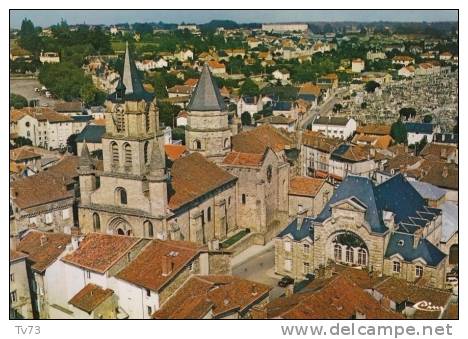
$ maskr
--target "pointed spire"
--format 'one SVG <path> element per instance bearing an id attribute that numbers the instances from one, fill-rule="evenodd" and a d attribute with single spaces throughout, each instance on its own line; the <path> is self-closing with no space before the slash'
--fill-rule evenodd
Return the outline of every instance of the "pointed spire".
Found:
<path id="1" fill-rule="evenodd" d="M 165 170 L 165 158 L 159 146 L 159 143 L 157 139 L 155 139 L 152 146 L 152 151 L 150 165 L 150 174 L 155 176 L 162 175 L 164 174 Z"/>
<path id="2" fill-rule="evenodd" d="M 205 63 L 202 70 L 201 75 L 187 108 L 190 111 L 224 111 L 226 108 L 226 106 L 221 95 L 220 94 L 219 89 L 215 81 L 212 76 L 207 63 Z"/>
<path id="3" fill-rule="evenodd" d="M 93 167 L 93 163 L 91 158 L 87 144 L 85 138 L 81 152 L 79 163 L 80 168 L 87 168 L 91 169 Z"/>
<path id="4" fill-rule="evenodd" d="M 151 101 L 154 95 L 149 93 L 144 90 L 141 80 L 140 80 L 137 68 L 130 52 L 128 42 L 126 42 L 126 46 L 123 69 L 121 76 L 114 95 L 110 96 L 121 100 L 126 99 L 133 100 L 139 100 L 143 99 L 146 101 Z M 125 94 L 125 98 L 121 94 L 120 96 L 121 92 Z"/>

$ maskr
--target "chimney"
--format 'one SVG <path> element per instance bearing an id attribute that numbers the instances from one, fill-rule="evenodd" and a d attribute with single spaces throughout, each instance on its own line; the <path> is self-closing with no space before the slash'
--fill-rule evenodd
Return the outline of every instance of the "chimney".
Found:
<path id="1" fill-rule="evenodd" d="M 448 176 L 448 167 L 446 166 L 444 166 L 442 173 L 442 177 L 445 178 L 449 177 Z"/>
<path id="2" fill-rule="evenodd" d="M 256 296 L 258 293 L 257 285 L 255 283 L 252 285 L 251 292 L 252 296 Z"/>
<path id="3" fill-rule="evenodd" d="M 172 272 L 172 262 L 171 255 L 169 254 L 167 254 L 162 257 L 162 274 L 163 276 L 167 276 L 171 274 Z"/>
<path id="4" fill-rule="evenodd" d="M 42 246 L 46 244 L 47 242 L 47 237 L 44 233 L 42 236 L 41 234 L 40 241 L 40 246 Z"/>
<path id="5" fill-rule="evenodd" d="M 417 248 L 422 237 L 422 228 L 420 228 L 414 232 L 413 239 L 413 248 Z"/>

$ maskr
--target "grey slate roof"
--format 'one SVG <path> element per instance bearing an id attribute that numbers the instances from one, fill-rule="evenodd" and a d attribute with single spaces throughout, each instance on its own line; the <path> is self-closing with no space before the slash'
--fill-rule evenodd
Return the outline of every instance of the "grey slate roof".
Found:
<path id="1" fill-rule="evenodd" d="M 343 117 L 319 116 L 313 122 L 313 124 L 318 125 L 325 125 L 342 126 L 346 126 L 346 125 L 350 119 Z"/>
<path id="2" fill-rule="evenodd" d="M 430 123 L 418 123 L 406 122 L 405 125 L 406 128 L 408 133 L 427 134 L 431 134 L 433 133 L 434 125 Z"/>
<path id="3" fill-rule="evenodd" d="M 446 202 L 441 205 L 442 213 L 442 234 L 441 241 L 446 242 L 457 232 L 459 227 L 458 224 L 458 206 L 451 202 Z"/>
<path id="4" fill-rule="evenodd" d="M 447 256 L 434 245 L 426 239 L 421 239 L 415 249 L 414 246 L 414 236 L 411 234 L 396 232 L 390 236 L 386 251 L 385 257 L 388 258 L 395 254 L 401 255 L 405 261 L 412 262 L 414 259 L 421 258 L 425 260 L 429 266 L 435 267 Z"/>
<path id="5" fill-rule="evenodd" d="M 223 111 L 227 108 L 221 95 L 218 87 L 210 72 L 208 65 L 205 63 L 199 80 L 188 105 L 187 108 L 188 111 Z"/>
<path id="6" fill-rule="evenodd" d="M 101 143 L 103 134 L 105 133 L 105 126 L 95 125 L 88 125 L 80 132 L 76 138 L 76 142 L 83 142 L 85 139 L 87 143 Z"/>
<path id="7" fill-rule="evenodd" d="M 293 237 L 294 240 L 299 241 L 309 236 L 312 240 L 314 237 L 314 230 L 312 226 L 313 219 L 305 217 L 301 221 L 297 218 L 292 221 L 282 232 L 278 234 L 278 237 L 282 237 L 289 234 Z"/>
<path id="8" fill-rule="evenodd" d="M 365 218 L 374 233 L 383 233 L 388 230 L 383 221 L 383 211 L 393 211 L 396 224 L 404 223 L 413 226 L 407 226 L 409 232 L 414 231 L 417 227 L 426 225 L 428 221 L 413 219 L 420 218 L 431 220 L 442 211 L 425 206 L 425 201 L 421 196 L 408 182 L 403 175 L 398 174 L 376 187 L 370 179 L 363 177 L 348 175 L 340 185 L 319 215 L 317 216 L 316 221 L 322 222 L 331 216 L 331 205 L 338 202 L 349 198 L 354 197 L 366 205 L 367 209 L 365 214 Z"/>
<path id="9" fill-rule="evenodd" d="M 129 51 L 128 41 L 126 45 L 126 50 L 124 60 L 124 64 L 123 71 L 118 84 L 116 88 L 116 92 L 112 93 L 109 97 L 110 100 L 118 100 L 118 91 L 125 88 L 125 100 L 140 100 L 151 101 L 154 97 L 154 95 L 145 91 L 141 82 L 139 78 L 138 72 L 134 61 Z"/>
<path id="10" fill-rule="evenodd" d="M 417 181 L 410 181 L 410 183 L 418 192 L 424 199 L 437 200 L 444 196 L 445 195 L 447 191 L 431 184 L 429 183 Z"/>

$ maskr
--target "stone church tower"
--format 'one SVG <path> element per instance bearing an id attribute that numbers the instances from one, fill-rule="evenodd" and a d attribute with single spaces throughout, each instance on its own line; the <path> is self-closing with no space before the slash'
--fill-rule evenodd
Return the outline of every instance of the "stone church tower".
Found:
<path id="1" fill-rule="evenodd" d="M 218 163 L 222 161 L 226 155 L 230 150 L 230 145 L 231 129 L 229 125 L 227 107 L 211 74 L 206 62 L 203 67 L 201 75 L 196 88 L 193 93 L 191 99 L 187 108 L 188 112 L 188 119 L 186 129 L 186 145 L 190 152 L 199 152 L 211 160 Z"/>
<path id="2" fill-rule="evenodd" d="M 97 231 L 119 234 L 153 237 L 166 234 L 167 192 L 167 180 L 162 132 L 159 127 L 159 112 L 153 95 L 145 91 L 139 78 L 127 44 L 122 75 L 115 92 L 111 94 L 106 102 L 106 132 L 102 138 L 103 158 L 103 170 L 98 172 L 92 164 L 87 146 L 83 147 L 79 166 L 81 198 L 79 209 L 80 226 L 84 232 Z"/>

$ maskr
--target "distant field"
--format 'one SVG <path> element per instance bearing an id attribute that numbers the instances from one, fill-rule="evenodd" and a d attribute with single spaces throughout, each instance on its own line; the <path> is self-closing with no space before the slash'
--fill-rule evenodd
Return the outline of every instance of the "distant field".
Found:
<path id="1" fill-rule="evenodd" d="M 112 41 L 111 44 L 111 46 L 115 53 L 116 52 L 124 52 L 125 50 L 125 42 L 117 41 Z M 158 45 L 157 43 L 145 42 L 136 42 L 135 45 L 136 48 L 146 47 L 149 46 L 158 47 Z"/>

